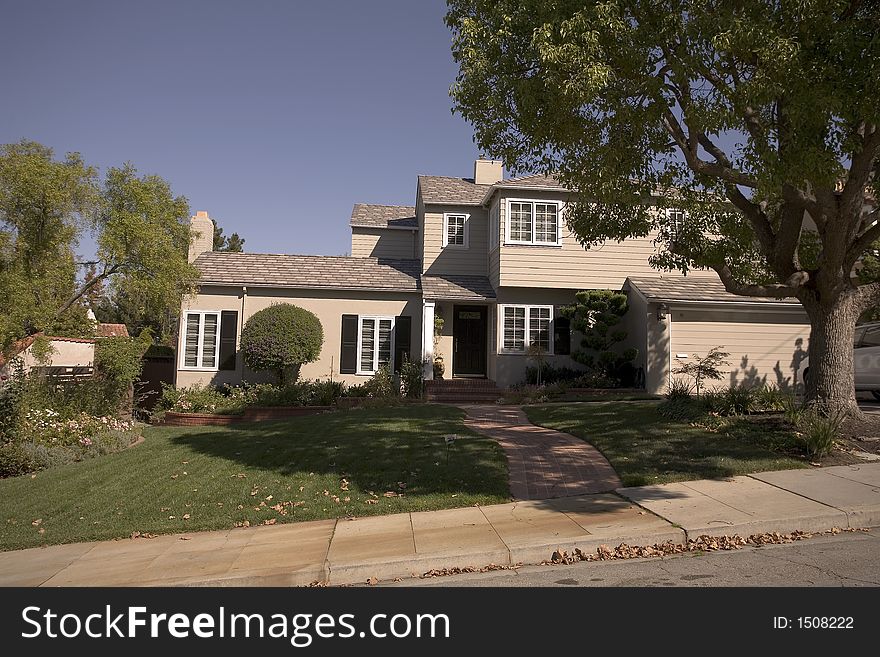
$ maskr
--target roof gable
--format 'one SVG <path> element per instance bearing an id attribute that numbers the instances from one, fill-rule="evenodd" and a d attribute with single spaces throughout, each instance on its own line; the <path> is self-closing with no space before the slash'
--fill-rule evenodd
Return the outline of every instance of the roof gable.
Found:
<path id="1" fill-rule="evenodd" d="M 415 214 L 415 207 L 411 206 L 367 204 L 354 204 L 351 216 L 350 225 L 354 227 L 379 228 L 397 228 L 414 230 L 418 228 L 417 220 Z"/>

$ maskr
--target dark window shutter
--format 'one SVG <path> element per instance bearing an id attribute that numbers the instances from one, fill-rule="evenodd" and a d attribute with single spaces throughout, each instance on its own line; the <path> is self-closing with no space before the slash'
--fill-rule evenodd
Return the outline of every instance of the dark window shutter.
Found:
<path id="1" fill-rule="evenodd" d="M 554 354 L 559 355 L 570 355 L 570 319 L 565 317 L 556 317 L 553 322 L 554 326 Z"/>
<path id="2" fill-rule="evenodd" d="M 398 316 L 395 320 L 395 343 L 394 366 L 394 371 L 399 372 L 405 356 L 408 360 L 412 360 L 411 349 L 411 332 L 412 318 L 409 316 Z"/>
<path id="3" fill-rule="evenodd" d="M 357 369 L 357 357 L 358 315 L 342 315 L 341 344 L 341 348 L 339 372 L 343 374 L 350 373 L 356 373 Z"/>
<path id="4" fill-rule="evenodd" d="M 221 311 L 220 334 L 219 357 L 219 370 L 236 370 L 236 347 L 237 335 L 238 311 Z"/>

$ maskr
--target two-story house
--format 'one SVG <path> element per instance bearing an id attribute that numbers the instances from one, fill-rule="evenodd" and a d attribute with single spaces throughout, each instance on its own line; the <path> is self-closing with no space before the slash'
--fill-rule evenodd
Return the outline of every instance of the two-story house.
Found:
<path id="1" fill-rule="evenodd" d="M 362 382 L 386 363 L 398 368 L 404 357 L 426 361 L 425 377 L 432 378 L 431 362 L 439 352 L 445 363 L 445 379 L 485 378 L 505 387 L 524 381 L 529 345 L 540 345 L 552 364 L 579 367 L 570 356 L 580 341 L 559 312 L 582 289 L 626 290 L 631 308 L 625 319 L 628 345 L 636 348 L 646 390 L 663 392 L 677 364 L 720 345 L 731 354 L 726 383 L 793 384 L 810 334 L 807 317 L 797 301 L 737 297 L 726 292 L 714 272 L 695 271 L 686 276 L 651 269 L 648 259 L 657 246 L 652 235 L 584 249 L 566 227 L 565 215 L 571 193 L 548 176 L 534 175 L 504 180 L 501 161 L 477 160 L 472 179 L 419 175 L 414 206 L 355 205 L 351 218 L 351 257 L 211 252 L 213 224 L 204 211 L 192 217 L 193 241 L 189 255 L 202 274 L 198 294 L 184 301 L 181 317 L 177 385 L 237 383 L 260 378 L 245 367 L 237 350 L 241 328 L 253 313 L 278 302 L 289 302 L 313 311 L 323 323 L 324 343 L 319 360 L 304 366 L 300 375 L 308 378 L 333 377 L 351 383 Z M 444 319 L 439 336 L 434 336 L 436 317 Z"/>

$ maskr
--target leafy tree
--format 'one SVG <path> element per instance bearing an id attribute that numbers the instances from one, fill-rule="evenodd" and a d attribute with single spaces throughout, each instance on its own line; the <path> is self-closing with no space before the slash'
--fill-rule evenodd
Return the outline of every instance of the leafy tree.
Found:
<path id="1" fill-rule="evenodd" d="M 314 313 L 292 304 L 277 304 L 257 312 L 247 320 L 241 334 L 241 349 L 245 364 L 255 371 L 275 371 L 280 385 L 285 385 L 288 372 L 292 371 L 294 381 L 298 378 L 299 370 L 302 364 L 312 362 L 319 357 L 323 341 L 323 329 L 320 321 Z"/>
<path id="2" fill-rule="evenodd" d="M 693 360 L 686 363 L 676 357 L 676 361 L 680 363 L 679 367 L 673 369 L 673 373 L 688 376 L 694 379 L 696 396 L 699 398 L 703 382 L 707 380 L 721 380 L 723 373 L 719 368 L 730 364 L 726 359 L 731 355 L 723 350 L 723 346 L 715 346 L 705 356 L 701 357 L 697 354 L 693 354 Z"/>
<path id="3" fill-rule="evenodd" d="M 614 379 L 620 379 L 624 371 L 638 355 L 638 350 L 631 348 L 618 352 L 615 348 L 627 338 L 627 332 L 618 327 L 628 310 L 627 297 L 625 293 L 609 290 L 584 290 L 576 293 L 576 304 L 561 308 L 562 315 L 571 319 L 571 327 L 583 335 L 581 343 L 582 348 L 571 353 L 574 360 L 600 372 L 605 376 Z"/>
<path id="4" fill-rule="evenodd" d="M 223 235 L 223 229 L 215 224 L 213 240 L 213 251 L 232 252 L 242 252 L 245 240 L 238 235 L 238 233 L 233 233 L 227 237 Z"/>
<path id="5" fill-rule="evenodd" d="M 77 154 L 69 154 L 64 161 L 55 161 L 52 150 L 35 142 L 25 142 L 0 146 L 0 296 L 17 300 L 0 319 L 0 339 L 4 348 L 17 339 L 41 331 L 75 335 L 89 330 L 87 301 L 100 298 L 105 285 L 110 298 L 136 292 L 151 308 L 178 309 L 182 295 L 193 289 L 198 273 L 187 261 L 189 208 L 185 198 L 173 196 L 167 182 L 155 175 L 139 177 L 132 165 L 108 169 L 103 185 L 98 184 L 95 170 L 85 165 Z M 92 232 L 98 249 L 94 261 L 76 262 L 74 252 L 79 240 L 88 231 Z M 80 269 L 86 269 L 83 277 L 77 276 Z"/>
<path id="6" fill-rule="evenodd" d="M 879 209 L 865 208 L 865 196 L 876 196 L 880 147 L 880 38 L 880 3 L 855 0 L 831 0 L 824 2 L 613 0 L 602 2 L 547 2 L 543 0 L 450 0 L 447 21 L 453 32 L 453 54 L 460 68 L 452 93 L 456 110 L 475 126 L 475 141 L 484 150 L 504 159 L 512 171 L 537 170 L 553 173 L 581 199 L 570 207 L 569 225 L 585 247 L 606 240 L 653 234 L 666 242 L 652 262 L 664 269 L 713 268 L 729 292 L 746 296 L 797 297 L 809 316 L 812 331 L 809 353 L 812 376 L 806 392 L 809 403 L 858 413 L 854 396 L 852 338 L 857 317 L 880 304 L 880 279 L 852 277 L 854 266 L 880 237 Z M 677 207 L 687 212 L 682 226 L 671 227 L 662 208 Z"/>

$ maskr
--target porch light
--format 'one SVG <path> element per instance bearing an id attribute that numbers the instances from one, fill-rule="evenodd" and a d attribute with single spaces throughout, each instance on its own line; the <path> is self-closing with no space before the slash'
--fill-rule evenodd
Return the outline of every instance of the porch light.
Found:
<path id="1" fill-rule="evenodd" d="M 663 322 L 666 318 L 669 311 L 668 305 L 664 303 L 658 304 L 657 313 L 657 317 L 658 321 Z"/>

